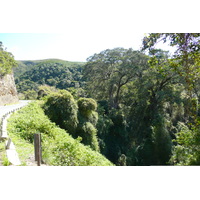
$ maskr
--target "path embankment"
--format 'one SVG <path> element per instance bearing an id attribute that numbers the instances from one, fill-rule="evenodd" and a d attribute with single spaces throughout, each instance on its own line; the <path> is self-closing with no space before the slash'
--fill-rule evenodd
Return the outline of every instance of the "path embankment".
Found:
<path id="1" fill-rule="evenodd" d="M 6 154 L 9 161 L 12 165 L 20 165 L 21 163 L 19 159 L 18 154 L 16 151 L 15 145 L 14 145 L 7 132 L 7 121 L 11 114 L 16 111 L 27 105 L 30 101 L 22 100 L 23 101 L 19 101 L 19 103 L 11 105 L 1 106 L 0 107 L 0 118 L 1 122 L 0 131 L 0 140 L 5 140 L 5 144 Z"/>

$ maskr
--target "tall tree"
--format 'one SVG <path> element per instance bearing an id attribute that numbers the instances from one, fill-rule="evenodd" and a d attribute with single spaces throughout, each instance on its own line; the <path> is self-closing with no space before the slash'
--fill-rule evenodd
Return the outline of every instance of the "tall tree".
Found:
<path id="1" fill-rule="evenodd" d="M 143 50 L 147 49 L 151 52 L 157 42 L 161 41 L 165 42 L 168 41 L 170 42 L 170 46 L 172 46 L 176 48 L 176 50 L 173 56 L 173 59 L 171 59 L 171 64 L 172 70 L 174 70 L 183 78 L 185 82 L 185 86 L 189 96 L 191 97 L 192 95 L 195 83 L 199 78 L 200 70 L 199 66 L 200 64 L 200 33 L 153 33 L 143 39 Z"/>
<path id="2" fill-rule="evenodd" d="M 176 50 L 171 61 L 171 69 L 175 71 L 182 79 L 183 84 L 185 93 L 187 98 L 185 104 L 185 110 L 188 117 L 188 123 L 184 123 L 180 122 L 178 124 L 175 142 L 176 142 L 176 146 L 174 146 L 173 154 L 170 161 L 174 164 L 181 165 L 200 165 L 200 153 L 199 149 L 200 145 L 199 141 L 200 135 L 200 123 L 198 109 L 199 96 L 197 88 L 198 88 L 200 68 L 200 33 L 169 33 L 167 34 L 163 33 L 161 34 L 151 34 L 143 40 L 144 49 L 148 48 L 151 51 L 156 42 L 160 40 L 166 41 L 170 41 L 170 45 L 176 47 Z"/>
<path id="3" fill-rule="evenodd" d="M 108 49 L 97 54 L 95 54 L 87 59 L 87 63 L 84 68 L 83 72 L 85 77 L 89 81 L 88 86 L 90 90 L 91 95 L 96 97 L 98 99 L 105 99 L 109 101 L 109 106 L 112 108 L 119 108 L 121 93 L 123 87 L 136 78 L 140 78 L 142 75 L 141 71 L 147 66 L 147 56 L 138 51 L 134 51 L 131 49 L 116 48 L 112 50 Z"/>
<path id="4" fill-rule="evenodd" d="M 129 139 L 130 143 L 129 147 L 130 151 L 127 153 L 130 155 L 126 162 L 128 163 L 139 165 L 165 165 L 168 161 L 170 157 L 172 144 L 171 138 L 172 134 L 171 129 L 172 120 L 170 118 L 171 114 L 165 109 L 174 103 L 178 103 L 179 99 L 178 100 L 177 96 L 180 92 L 176 90 L 177 84 L 177 77 L 175 73 L 170 70 L 170 63 L 168 59 L 167 53 L 159 49 L 155 49 L 154 52 L 150 52 L 155 56 L 154 58 L 149 60 L 149 68 L 143 71 L 143 77 L 134 82 L 128 91 L 126 99 L 129 101 L 132 100 L 132 104 L 130 104 L 130 109 L 126 111 L 129 115 Z M 133 87 L 134 89 L 134 95 L 133 92 Z"/>

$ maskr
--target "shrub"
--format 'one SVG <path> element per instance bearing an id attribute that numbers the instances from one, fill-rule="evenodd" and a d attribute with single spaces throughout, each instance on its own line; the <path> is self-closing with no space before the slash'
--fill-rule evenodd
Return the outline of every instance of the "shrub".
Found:
<path id="1" fill-rule="evenodd" d="M 91 98 L 80 98 L 77 103 L 78 103 L 79 110 L 82 112 L 87 112 L 85 113 L 89 112 L 94 111 L 97 109 L 97 104 L 95 100 Z"/>
<path id="2" fill-rule="evenodd" d="M 76 103 L 72 95 L 68 91 L 64 90 L 60 90 L 59 92 L 49 94 L 46 99 L 46 101 L 43 108 L 44 108 L 45 114 L 54 122 L 62 128 L 63 128 L 69 132 L 70 133 L 71 133 L 75 132 L 78 122 L 77 114 L 78 108 Z"/>
<path id="3" fill-rule="evenodd" d="M 89 122 L 84 122 L 84 123 L 79 125 L 77 129 L 77 135 L 81 137 L 82 139 L 81 143 L 82 142 L 85 145 L 89 145 L 93 150 L 98 151 L 99 151 L 99 146 L 97 136 L 97 129 Z"/>
<path id="4" fill-rule="evenodd" d="M 76 133 L 78 137 L 79 135 L 82 139 L 82 143 L 86 145 L 88 145 L 93 149 L 97 151 L 99 151 L 99 146 L 97 136 L 97 130 L 95 127 L 97 123 L 98 119 L 98 113 L 94 111 L 97 109 L 97 105 L 96 101 L 90 98 L 80 98 L 77 103 L 78 105 L 78 118 L 79 122 L 78 127 Z"/>
<path id="5" fill-rule="evenodd" d="M 54 122 L 53 124 L 44 113 L 42 109 L 37 102 L 33 102 L 16 113 L 12 115 L 9 121 L 8 131 L 24 139 L 25 138 L 27 142 L 32 143 L 33 141 L 33 133 L 41 133 L 42 143 L 42 155 L 43 159 L 46 163 L 50 165 L 63 166 L 84 166 L 91 165 L 100 166 L 109 165 L 113 165 L 112 163 L 99 153 L 94 151 L 90 148 L 80 143 L 80 138 L 74 139 L 64 130 L 56 126 Z"/>
<path id="6" fill-rule="evenodd" d="M 71 94 L 68 91 L 62 90 L 58 92 L 50 94 L 46 97 L 46 101 L 44 105 L 45 114 L 54 122 L 62 128 L 68 131 L 75 139 L 80 136 L 83 144 L 88 145 L 94 150 L 99 151 L 99 148 L 97 136 L 97 131 L 95 127 L 97 123 L 98 119 L 98 113 L 95 111 L 97 107 L 96 101 L 90 98 L 81 98 L 76 102 Z"/>

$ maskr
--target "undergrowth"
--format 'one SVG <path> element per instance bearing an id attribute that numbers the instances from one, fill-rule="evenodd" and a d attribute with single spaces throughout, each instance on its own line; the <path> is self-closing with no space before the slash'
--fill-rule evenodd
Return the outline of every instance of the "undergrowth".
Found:
<path id="1" fill-rule="evenodd" d="M 26 160 L 31 153 L 32 155 L 34 150 L 33 145 L 33 139 L 35 133 L 41 133 L 42 145 L 42 157 L 44 162 L 49 165 L 60 166 L 108 166 L 113 164 L 102 155 L 97 152 L 92 150 L 91 148 L 80 143 L 80 138 L 74 139 L 64 130 L 56 126 L 54 122 L 53 124 L 44 113 L 38 102 L 33 102 L 12 115 L 9 120 L 8 127 L 8 132 L 16 147 L 20 158 L 22 162 Z"/>

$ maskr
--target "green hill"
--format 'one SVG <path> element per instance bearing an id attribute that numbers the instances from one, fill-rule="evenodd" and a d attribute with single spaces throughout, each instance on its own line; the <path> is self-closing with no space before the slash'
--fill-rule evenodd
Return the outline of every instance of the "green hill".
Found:
<path id="1" fill-rule="evenodd" d="M 14 71 L 16 85 L 18 93 L 23 95 L 22 99 L 35 99 L 39 90 L 39 86 L 44 85 L 54 87 L 59 89 L 76 88 L 83 88 L 84 82 L 82 79 L 82 68 L 84 64 L 83 62 L 74 62 L 66 61 L 58 59 L 46 59 L 44 60 L 34 60 L 18 61 L 18 67 Z"/>

